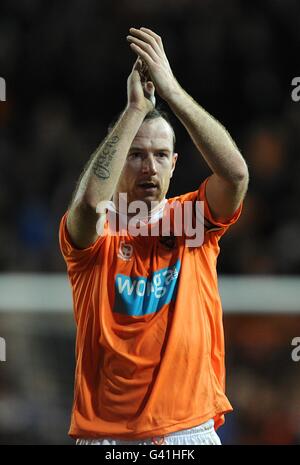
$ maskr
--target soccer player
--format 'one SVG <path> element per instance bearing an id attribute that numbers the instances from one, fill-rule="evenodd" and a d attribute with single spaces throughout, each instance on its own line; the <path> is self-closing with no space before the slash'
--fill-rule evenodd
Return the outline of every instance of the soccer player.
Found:
<path id="1" fill-rule="evenodd" d="M 70 205 L 60 223 L 60 247 L 65 260 L 73 294 L 74 310 L 77 327 L 75 389 L 70 434 L 80 444 L 221 444 L 215 431 L 224 421 L 224 414 L 233 409 L 225 394 L 224 342 L 221 303 L 218 291 L 216 266 L 220 238 L 239 217 L 248 184 L 248 171 L 245 161 L 225 128 L 186 93 L 173 75 L 160 37 L 150 29 L 131 29 L 127 39 L 137 58 L 127 82 L 127 106 L 91 158 L 82 174 Z M 199 190 L 170 199 L 166 196 L 178 155 L 174 150 L 175 134 L 165 115 L 155 109 L 155 90 L 168 105 L 184 126 L 213 173 L 200 184 Z M 192 204 L 194 225 L 197 218 L 196 203 L 204 202 L 204 233 L 202 242 L 195 246 L 188 244 L 186 230 L 180 235 L 174 233 L 174 215 L 168 234 L 145 234 L 149 229 L 162 222 L 166 209 L 176 201 L 183 209 L 186 203 Z M 108 218 L 113 212 L 112 208 L 97 210 L 97 206 L 113 199 L 116 217 L 132 218 L 134 202 L 139 201 L 152 208 L 148 214 L 137 222 L 144 234 L 118 228 L 114 232 L 108 225 Z M 126 193 L 126 214 L 121 212 L 120 195 Z"/>

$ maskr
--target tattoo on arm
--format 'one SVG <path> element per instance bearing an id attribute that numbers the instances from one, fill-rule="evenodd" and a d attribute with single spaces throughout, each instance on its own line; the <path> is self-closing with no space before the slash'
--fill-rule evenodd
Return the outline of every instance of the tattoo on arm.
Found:
<path id="1" fill-rule="evenodd" d="M 116 146 L 120 138 L 116 135 L 110 138 L 104 145 L 99 154 L 96 158 L 93 164 L 92 168 L 94 175 L 103 180 L 110 178 L 110 168 L 111 162 L 116 151 Z"/>

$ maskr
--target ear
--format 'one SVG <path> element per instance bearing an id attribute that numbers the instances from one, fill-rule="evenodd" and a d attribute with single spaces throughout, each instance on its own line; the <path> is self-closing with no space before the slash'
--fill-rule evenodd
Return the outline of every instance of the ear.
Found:
<path id="1" fill-rule="evenodd" d="M 172 160 L 172 166 L 170 178 L 172 178 L 174 170 L 175 170 L 175 168 L 178 156 L 178 153 L 173 153 Z"/>

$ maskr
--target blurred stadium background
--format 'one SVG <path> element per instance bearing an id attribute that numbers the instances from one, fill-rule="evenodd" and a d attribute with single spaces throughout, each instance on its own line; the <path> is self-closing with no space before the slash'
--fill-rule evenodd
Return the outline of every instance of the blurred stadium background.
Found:
<path id="1" fill-rule="evenodd" d="M 6 339 L 8 361 L 0 363 L 0 444 L 73 444 L 67 434 L 72 403 L 73 385 L 75 328 L 72 316 L 71 295 L 58 245 L 58 225 L 69 201 L 77 179 L 87 159 L 105 135 L 107 124 L 126 104 L 126 81 L 134 59 L 125 39 L 129 26 L 149 26 L 161 35 L 174 73 L 180 83 L 191 95 L 228 128 L 248 163 L 251 180 L 242 218 L 222 240 L 218 267 L 225 314 L 224 319 L 227 355 L 227 393 L 235 409 L 219 432 L 224 444 L 300 444 L 300 364 L 291 359 L 291 340 L 300 334 L 300 177 L 300 104 L 291 100 L 291 80 L 299 75 L 300 5 L 297 0 L 173 0 L 140 2 L 136 0 L 68 0 L 61 2 L 2 0 L 0 6 L 0 76 L 6 79 L 8 101 L 0 103 L 0 219 L 0 336 Z M 195 190 L 209 172 L 182 126 L 173 118 L 180 157 L 169 195 Z"/>

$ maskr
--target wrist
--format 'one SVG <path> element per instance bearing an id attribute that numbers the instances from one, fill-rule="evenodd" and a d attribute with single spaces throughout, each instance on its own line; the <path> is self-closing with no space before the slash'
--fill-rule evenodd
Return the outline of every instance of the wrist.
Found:
<path id="1" fill-rule="evenodd" d="M 144 118 L 147 114 L 149 111 L 149 109 L 145 107 L 140 106 L 136 104 L 130 103 L 128 103 L 126 107 L 125 112 L 132 114 L 133 114 L 142 118 Z"/>
<path id="2" fill-rule="evenodd" d="M 174 77 L 174 81 L 172 84 L 169 88 L 168 91 L 164 97 L 164 99 L 168 104 L 172 104 L 172 102 L 176 101 L 184 92 L 182 88 L 176 79 Z"/>

